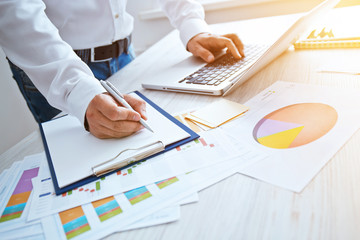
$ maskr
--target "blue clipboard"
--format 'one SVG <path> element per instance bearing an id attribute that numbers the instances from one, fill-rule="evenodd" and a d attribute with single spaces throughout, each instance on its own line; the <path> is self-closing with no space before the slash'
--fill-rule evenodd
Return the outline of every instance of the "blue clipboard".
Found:
<path id="1" fill-rule="evenodd" d="M 44 131 L 41 122 L 39 126 L 47 159 L 51 175 L 53 182 L 56 195 L 60 195 L 64 193 L 86 184 L 97 180 L 102 177 L 91 176 L 81 180 L 77 182 L 62 188 L 59 187 L 51 157 L 48 145 L 46 139 Z M 141 160 L 139 161 L 143 161 L 160 154 L 166 151 L 168 151 L 188 142 L 192 141 L 200 137 L 200 136 L 182 123 L 161 108 L 138 91 L 133 92 L 140 97 L 164 116 L 170 120 L 185 131 L 190 135 L 190 137 L 166 146 L 164 151 L 155 154 Z M 122 169 L 127 168 L 139 162 L 138 161 L 121 168 L 120 168 L 109 173 L 103 176 L 110 175 L 117 171 Z"/>

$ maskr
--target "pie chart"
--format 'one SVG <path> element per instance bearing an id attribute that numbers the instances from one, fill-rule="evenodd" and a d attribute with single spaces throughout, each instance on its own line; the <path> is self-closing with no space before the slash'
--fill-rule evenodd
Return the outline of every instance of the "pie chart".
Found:
<path id="1" fill-rule="evenodd" d="M 272 112 L 261 119 L 254 127 L 253 134 L 254 139 L 259 143 L 264 146 L 277 149 L 285 149 L 298 147 L 312 142 L 327 134 L 336 124 L 338 117 L 336 110 L 331 106 L 321 103 L 301 103 L 287 106 Z"/>

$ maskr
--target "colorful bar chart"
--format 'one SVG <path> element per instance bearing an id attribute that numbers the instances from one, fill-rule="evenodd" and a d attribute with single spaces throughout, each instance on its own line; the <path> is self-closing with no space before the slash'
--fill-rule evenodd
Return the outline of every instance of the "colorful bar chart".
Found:
<path id="1" fill-rule="evenodd" d="M 180 180 L 177 177 L 173 177 L 165 180 L 159 181 L 155 183 L 158 187 L 160 189 L 162 189 Z"/>
<path id="2" fill-rule="evenodd" d="M 101 189 L 100 185 L 100 181 L 98 181 L 94 184 L 96 184 L 96 191 L 99 191 Z"/>
<path id="3" fill-rule="evenodd" d="M 258 122 L 254 128 L 253 135 L 256 141 L 262 145 L 272 148 L 280 149 L 284 149 L 298 147 L 313 142 L 326 134 L 334 127 L 337 121 L 338 115 L 335 109 L 328 105 L 320 103 L 303 103 L 286 106 L 267 115 Z"/>
<path id="4" fill-rule="evenodd" d="M 133 205 L 142 201 L 152 196 L 152 195 L 145 186 L 143 186 L 129 191 L 124 193 L 126 197 L 130 202 Z"/>
<path id="5" fill-rule="evenodd" d="M 118 203 L 113 196 L 106 198 L 93 202 L 92 203 L 93 206 L 101 222 L 106 221 L 106 220 L 122 213 L 123 212 Z"/>
<path id="6" fill-rule="evenodd" d="M 200 139 L 195 139 L 195 140 L 189 143 L 185 144 L 181 146 L 176 147 L 176 150 L 179 151 L 185 150 L 195 147 L 207 147 L 207 146 L 211 147 L 215 147 L 214 143 L 208 144 L 204 138 L 198 138 Z"/>
<path id="7" fill-rule="evenodd" d="M 29 169 L 24 171 L 19 180 L 6 206 L 2 214 L 0 219 L 0 223 L 3 222 L 9 221 L 15 219 L 20 218 L 23 212 L 28 201 L 30 195 L 33 188 L 32 184 L 31 179 L 37 176 L 38 175 L 39 167 L 31 169 Z"/>
<path id="8" fill-rule="evenodd" d="M 67 239 L 70 239 L 80 235 L 90 230 L 91 229 L 87 219 L 81 206 L 79 206 L 59 213 L 59 216 Z"/>
<path id="9" fill-rule="evenodd" d="M 71 196 L 72 194 L 84 192 L 90 192 L 92 193 L 96 191 L 100 191 L 101 189 L 101 181 L 104 181 L 106 178 L 104 177 L 100 179 L 100 181 L 97 181 L 93 183 L 91 183 L 95 185 L 91 187 L 82 187 L 76 188 L 67 192 L 66 192 L 62 194 L 62 197 Z M 87 186 L 92 185 L 88 184 L 90 185 L 85 185 Z"/>
<path id="10" fill-rule="evenodd" d="M 205 148 L 207 145 L 206 141 L 202 138 L 199 138 L 200 141 Z"/>
<path id="11" fill-rule="evenodd" d="M 143 161 L 137 163 L 126 169 L 117 171 L 116 174 L 116 175 L 121 176 L 125 176 L 129 175 L 133 173 L 133 169 L 140 165 L 144 162 L 147 162 L 145 161 L 147 160 Z"/>

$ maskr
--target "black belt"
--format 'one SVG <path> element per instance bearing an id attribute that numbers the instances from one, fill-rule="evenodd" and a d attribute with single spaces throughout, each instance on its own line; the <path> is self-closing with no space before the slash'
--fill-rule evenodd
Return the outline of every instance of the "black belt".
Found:
<path id="1" fill-rule="evenodd" d="M 107 61 L 117 57 L 124 53 L 128 54 L 129 49 L 131 42 L 131 35 L 126 38 L 122 39 L 121 39 L 109 45 L 101 46 L 94 48 L 88 49 L 74 50 L 77 55 L 85 62 L 87 63 L 92 62 L 98 62 Z"/>

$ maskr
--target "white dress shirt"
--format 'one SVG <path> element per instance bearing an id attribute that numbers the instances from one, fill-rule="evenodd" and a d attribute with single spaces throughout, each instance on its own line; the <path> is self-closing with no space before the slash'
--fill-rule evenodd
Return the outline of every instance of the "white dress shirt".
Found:
<path id="1" fill-rule="evenodd" d="M 73 49 L 83 49 L 106 45 L 130 35 L 133 29 L 133 17 L 126 12 L 126 0 L 89 0 L 85 1 L 75 0 L 0 0 L 0 45 L 9 59 L 15 64 L 25 71 L 39 91 L 44 95 L 51 105 L 65 112 L 75 116 L 83 123 L 86 110 L 94 96 L 105 91 L 86 64 L 74 53 Z M 181 39 L 185 46 L 192 37 L 199 33 L 210 31 L 204 20 L 204 11 L 200 4 L 193 0 L 159 0 L 160 4 L 173 26 L 179 30 Z"/>

